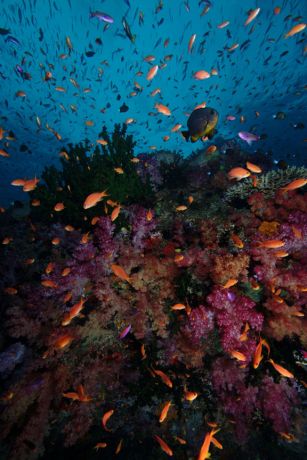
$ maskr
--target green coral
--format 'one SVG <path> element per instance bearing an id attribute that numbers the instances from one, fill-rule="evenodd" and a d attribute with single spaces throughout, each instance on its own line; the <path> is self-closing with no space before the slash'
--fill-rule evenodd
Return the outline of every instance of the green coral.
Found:
<path id="1" fill-rule="evenodd" d="M 111 200 L 117 201 L 123 206 L 134 203 L 151 203 L 153 192 L 149 182 L 144 184 L 137 173 L 135 164 L 131 161 L 135 144 L 131 135 L 126 135 L 127 126 L 116 124 L 111 137 L 105 127 L 98 136 L 108 142 L 105 146 L 97 145 L 92 153 L 90 153 L 91 147 L 89 141 L 75 145 L 69 144 L 65 157 L 61 159 L 62 171 L 52 166 L 46 167 L 42 174 L 42 183 L 31 194 L 31 200 L 36 199 L 40 200 L 40 206 L 32 208 L 32 217 L 49 221 L 51 216 L 55 221 L 86 228 L 92 217 L 104 214 L 104 205 L 100 204 L 88 210 L 83 209 L 84 200 L 91 193 L 106 190 Z M 57 202 L 64 202 L 65 210 L 56 213 L 53 209 Z M 124 174 L 118 174 L 113 168 L 123 168 Z"/>
<path id="2" fill-rule="evenodd" d="M 244 199 L 255 192 L 261 192 L 268 198 L 272 198 L 278 189 L 286 185 L 295 179 L 302 178 L 307 176 L 307 168 L 293 166 L 295 167 L 289 167 L 285 170 L 281 169 L 273 170 L 263 175 L 257 177 L 257 185 L 254 187 L 250 178 L 243 180 L 238 184 L 231 187 L 226 191 L 225 196 L 226 201 L 230 201 L 238 198 L 240 199 Z"/>

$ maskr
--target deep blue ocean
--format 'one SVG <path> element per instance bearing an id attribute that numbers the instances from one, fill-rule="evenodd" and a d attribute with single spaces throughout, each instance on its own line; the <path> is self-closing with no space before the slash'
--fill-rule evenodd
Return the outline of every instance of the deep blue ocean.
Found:
<path id="1" fill-rule="evenodd" d="M 44 165 L 58 164 L 60 151 L 69 142 L 76 143 L 87 138 L 94 145 L 103 124 L 111 130 L 115 123 L 134 119 L 127 129 L 137 142 L 135 154 L 163 149 L 174 150 L 187 156 L 203 143 L 187 143 L 178 132 L 171 133 L 171 128 L 180 123 L 185 129 L 187 117 L 198 104 L 205 103 L 219 112 L 218 133 L 220 142 L 235 138 L 250 152 L 259 149 L 272 155 L 275 160 L 285 159 L 288 164 L 302 165 L 306 159 L 306 30 L 285 38 L 286 34 L 296 25 L 303 24 L 306 17 L 307 2 L 302 0 L 218 0 L 156 1 L 111 0 L 101 1 L 71 0 L 56 1 L 46 0 L 17 1 L 3 0 L 1 13 L 0 58 L 1 103 L 0 126 L 5 131 L 0 145 L 11 157 L 0 159 L 1 182 L 0 191 L 1 206 L 6 206 L 15 199 L 25 199 L 27 195 L 9 184 L 13 179 L 39 177 Z M 239 131 L 254 132 L 261 139 L 250 146 L 238 138 Z M 172 113 L 168 116 L 159 113 L 155 107 L 156 102 L 167 106 Z M 207 71 L 210 77 L 199 81 L 192 76 L 199 70 Z M 249 13 L 259 7 L 261 11 L 248 25 L 244 25 Z M 155 65 L 160 66 L 153 80 L 147 80 L 148 71 Z M 112 18 L 107 22 L 95 15 L 98 11 Z M 130 39 L 123 25 L 124 18 L 130 30 Z M 188 50 L 189 40 L 196 35 L 192 49 Z M 128 108 L 126 112 L 119 111 L 124 103 Z M 159 88 L 155 97 L 150 93 Z M 229 115 L 236 119 L 226 120 Z"/>

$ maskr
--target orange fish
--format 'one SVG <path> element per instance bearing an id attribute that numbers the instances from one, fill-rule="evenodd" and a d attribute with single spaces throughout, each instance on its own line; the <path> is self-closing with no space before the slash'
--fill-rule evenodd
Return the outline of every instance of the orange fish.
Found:
<path id="1" fill-rule="evenodd" d="M 178 441 L 181 445 L 186 445 L 187 443 L 185 439 L 184 441 L 184 439 L 177 436 L 174 436 L 174 439 Z"/>
<path id="2" fill-rule="evenodd" d="M 152 97 L 153 97 L 157 95 L 158 93 L 162 93 L 161 92 L 160 88 L 158 88 L 154 90 L 150 93 L 151 98 Z"/>
<path id="3" fill-rule="evenodd" d="M 4 292 L 10 295 L 15 295 L 19 292 L 18 291 L 16 288 L 12 287 L 6 287 L 5 289 L 4 287 Z"/>
<path id="4" fill-rule="evenodd" d="M 0 149 L 0 156 L 5 157 L 10 157 L 10 154 L 5 151 L 4 149 Z"/>
<path id="5" fill-rule="evenodd" d="M 173 305 L 171 308 L 171 310 L 175 310 L 173 311 L 180 310 L 185 310 L 186 308 L 187 307 L 183 304 L 178 303 L 178 304 Z"/>
<path id="6" fill-rule="evenodd" d="M 146 78 L 149 81 L 153 79 L 156 75 L 158 71 L 159 67 L 160 66 L 156 65 L 152 67 L 151 68 L 148 72 Z"/>
<path id="7" fill-rule="evenodd" d="M 217 149 L 218 148 L 214 145 L 212 145 L 207 148 L 206 153 L 208 155 L 214 153 Z"/>
<path id="8" fill-rule="evenodd" d="M 54 345 L 56 349 L 62 349 L 69 345 L 72 342 L 73 338 L 70 334 L 66 334 L 61 336 L 55 341 Z"/>
<path id="9" fill-rule="evenodd" d="M 261 173 L 262 171 L 262 169 L 258 166 L 252 163 L 247 161 L 246 164 L 247 169 L 252 172 L 255 173 Z"/>
<path id="10" fill-rule="evenodd" d="M 11 237 L 6 237 L 2 240 L 2 244 L 5 245 L 11 244 L 9 243 L 14 239 Z"/>
<path id="11" fill-rule="evenodd" d="M 176 211 L 177 211 L 181 212 L 186 210 L 188 209 L 186 205 L 180 205 L 176 207 Z"/>
<path id="12" fill-rule="evenodd" d="M 111 221 L 112 221 L 116 220 L 120 212 L 121 207 L 119 206 L 118 206 L 114 208 L 112 212 L 110 218 L 111 216 Z"/>
<path id="13" fill-rule="evenodd" d="M 238 283 L 238 280 L 236 279 L 229 279 L 222 287 L 225 289 L 227 289 L 233 286 Z"/>
<path id="14" fill-rule="evenodd" d="M 246 361 L 246 356 L 242 353 L 238 351 L 234 350 L 235 351 L 231 351 L 230 354 L 231 356 L 239 361 Z"/>
<path id="15" fill-rule="evenodd" d="M 273 249 L 277 249 L 284 246 L 285 244 L 286 243 L 281 240 L 265 240 L 267 241 L 260 242 L 258 243 L 258 247 L 262 248 Z"/>
<path id="16" fill-rule="evenodd" d="M 281 8 L 279 7 L 275 7 L 273 11 L 274 11 L 274 15 L 276 15 L 280 14 L 281 10 Z"/>
<path id="17" fill-rule="evenodd" d="M 170 109 L 166 106 L 162 104 L 156 103 L 154 107 L 156 108 L 158 112 L 164 114 L 162 115 L 170 116 L 171 114 L 171 113 Z"/>
<path id="18" fill-rule="evenodd" d="M 218 25 L 217 28 L 222 29 L 228 26 L 230 23 L 229 21 L 224 21 Z"/>
<path id="19" fill-rule="evenodd" d="M 188 45 L 188 52 L 191 53 L 192 48 L 196 39 L 196 34 L 193 34 L 190 38 Z"/>
<path id="20" fill-rule="evenodd" d="M 89 233 L 91 232 L 86 232 L 88 233 L 83 234 L 81 239 L 80 242 L 82 244 L 87 244 L 89 240 Z"/>
<path id="21" fill-rule="evenodd" d="M 130 282 L 130 278 L 123 268 L 121 266 L 114 264 L 112 264 L 111 267 L 112 270 L 115 275 L 121 279 L 127 281 L 128 283 Z"/>
<path id="22" fill-rule="evenodd" d="M 215 422 L 207 422 L 207 425 L 212 428 L 217 428 L 218 426 L 219 425 Z"/>
<path id="23" fill-rule="evenodd" d="M 251 173 L 247 170 L 241 167 L 234 167 L 236 168 L 232 168 L 228 173 L 228 177 L 230 180 L 235 179 L 238 181 L 244 178 L 249 177 Z"/>
<path id="24" fill-rule="evenodd" d="M 298 24 L 291 28 L 291 29 L 286 35 L 285 33 L 285 38 L 291 37 L 292 36 L 302 31 L 306 28 L 306 24 L 304 23 L 300 23 L 302 24 Z"/>
<path id="25" fill-rule="evenodd" d="M 239 338 L 240 341 L 246 341 L 248 339 L 248 335 L 247 334 L 250 328 L 250 327 L 248 323 L 245 323 L 244 329 L 242 333 Z"/>
<path id="26" fill-rule="evenodd" d="M 231 238 L 233 242 L 236 247 L 241 249 L 244 248 L 244 244 L 242 240 L 240 239 L 238 235 L 234 234 L 233 235 L 232 233 Z"/>
<path id="27" fill-rule="evenodd" d="M 118 174 L 124 174 L 124 170 L 120 167 L 116 167 L 115 169 L 114 167 L 114 171 Z"/>
<path id="28" fill-rule="evenodd" d="M 262 340 L 261 338 L 256 348 L 253 359 L 253 365 L 254 369 L 256 369 L 260 366 L 259 365 L 263 358 L 262 351 Z"/>
<path id="29" fill-rule="evenodd" d="M 19 97 L 26 97 L 26 93 L 24 91 L 20 90 L 16 92 L 16 96 Z"/>
<path id="30" fill-rule="evenodd" d="M 40 283 L 45 287 L 52 288 L 58 288 L 58 286 L 54 281 L 50 280 L 44 280 Z"/>
<path id="31" fill-rule="evenodd" d="M 62 87 L 58 86 L 59 87 L 55 87 L 55 91 L 56 90 L 60 92 L 66 92 L 66 89 Z"/>
<path id="32" fill-rule="evenodd" d="M 72 320 L 79 315 L 79 314 L 83 308 L 84 304 L 86 301 L 86 299 L 82 298 L 81 297 L 80 301 L 73 305 L 67 314 L 65 315 L 63 320 L 61 324 L 63 325 L 61 326 L 65 326 L 69 325 Z"/>
<path id="33" fill-rule="evenodd" d="M 257 176 L 255 176 L 254 174 L 249 177 L 252 179 L 252 186 L 255 187 L 256 187 L 258 183 L 258 179 Z"/>
<path id="34" fill-rule="evenodd" d="M 208 432 L 205 437 L 198 456 L 198 460 L 204 460 L 208 458 L 209 458 L 209 450 L 212 439 L 212 438 L 217 431 L 220 431 L 218 430 L 211 430 L 209 434 Z"/>
<path id="35" fill-rule="evenodd" d="M 148 210 L 146 214 L 146 219 L 148 222 L 152 221 L 153 217 L 153 214 L 151 210 Z"/>
<path id="36" fill-rule="evenodd" d="M 61 276 L 65 277 L 66 275 L 67 277 L 70 272 L 72 270 L 68 267 L 67 267 L 63 269 L 61 273 Z"/>
<path id="37" fill-rule="evenodd" d="M 291 228 L 295 237 L 295 238 L 300 239 L 302 239 L 302 230 L 293 225 L 292 224 Z"/>
<path id="38" fill-rule="evenodd" d="M 111 416 L 113 415 L 114 411 L 115 410 L 109 410 L 109 411 L 105 413 L 102 417 L 102 420 L 101 418 L 103 428 L 107 431 L 111 431 L 112 430 L 108 429 L 106 425 Z"/>
<path id="39" fill-rule="evenodd" d="M 227 52 L 232 52 L 233 51 L 239 47 L 239 45 L 240 44 L 237 43 L 233 44 L 230 48 L 226 49 L 229 51 Z"/>
<path id="40" fill-rule="evenodd" d="M 159 422 L 162 423 L 167 417 L 167 415 L 171 405 L 171 401 L 169 401 L 165 403 L 163 407 L 159 418 Z"/>
<path id="41" fill-rule="evenodd" d="M 116 448 L 115 453 L 117 455 L 119 454 L 122 448 L 123 440 L 124 439 L 121 439 L 118 444 Z"/>
<path id="42" fill-rule="evenodd" d="M 173 456 L 173 452 L 166 442 L 161 438 L 158 435 L 154 435 L 154 437 L 159 444 L 161 448 L 167 455 L 172 456 Z"/>
<path id="43" fill-rule="evenodd" d="M 214 437 L 212 437 L 211 441 L 215 446 L 216 447 L 220 449 L 223 449 L 223 447 L 221 443 Z"/>
<path id="44" fill-rule="evenodd" d="M 200 108 L 205 108 L 206 106 L 206 102 L 203 102 L 201 103 L 196 106 L 195 107 L 193 110 L 196 110 Z M 203 139 L 204 141 L 208 140 L 208 137 L 207 137 Z"/>
<path id="45" fill-rule="evenodd" d="M 260 11 L 260 8 L 255 8 L 257 9 L 253 10 L 250 12 L 248 17 L 244 24 L 246 26 L 250 23 L 256 18 Z"/>
<path id="46" fill-rule="evenodd" d="M 165 383 L 168 387 L 172 388 L 173 386 L 173 384 L 169 377 L 162 371 L 160 370 L 153 370 L 154 373 L 160 377 L 164 384 Z"/>
<path id="47" fill-rule="evenodd" d="M 95 192 L 89 195 L 88 195 L 83 204 L 83 208 L 86 209 L 88 209 L 94 206 L 99 202 L 105 197 L 109 195 L 106 194 L 106 190 L 102 192 Z"/>
<path id="48" fill-rule="evenodd" d="M 273 253 L 273 255 L 274 257 L 279 258 L 284 258 L 288 256 L 289 254 L 289 253 L 283 250 L 280 250 Z"/>
<path id="49" fill-rule="evenodd" d="M 301 178 L 293 181 L 284 187 L 281 188 L 284 192 L 289 191 L 295 190 L 296 189 L 302 187 L 307 184 L 307 179 L 305 178 Z"/>
<path id="50" fill-rule="evenodd" d="M 97 139 L 96 142 L 97 143 L 103 146 L 109 145 L 108 144 L 108 142 L 106 140 L 102 139 Z"/>
<path id="51" fill-rule="evenodd" d="M 74 392 L 69 392 L 67 393 L 62 393 L 62 396 L 75 401 L 75 400 L 79 400 L 79 396 L 78 393 Z"/>
<path id="52" fill-rule="evenodd" d="M 279 432 L 278 434 L 283 438 L 289 442 L 297 441 L 297 440 L 293 434 L 289 433 Z"/>
<path id="53" fill-rule="evenodd" d="M 193 401 L 198 397 L 198 393 L 197 392 L 187 391 L 187 389 L 184 393 L 184 398 L 188 401 L 192 402 Z"/>
<path id="54" fill-rule="evenodd" d="M 194 200 L 194 197 L 190 195 L 190 197 L 189 195 L 187 199 L 189 204 L 192 204 Z"/>
<path id="55" fill-rule="evenodd" d="M 193 74 L 193 78 L 197 80 L 202 80 L 210 78 L 210 73 L 204 70 L 200 70 L 198 71 Z"/>
<path id="56" fill-rule="evenodd" d="M 151 62 L 155 60 L 156 59 L 155 56 L 151 55 L 149 55 L 145 57 L 144 60 L 146 62 Z"/>
<path id="57" fill-rule="evenodd" d="M 53 209 L 58 212 L 59 212 L 65 209 L 64 203 L 60 202 L 56 204 Z"/>
<path id="58" fill-rule="evenodd" d="M 141 344 L 140 350 L 142 358 L 142 360 L 146 358 L 146 356 L 145 345 L 143 344 Z"/>
<path id="59" fill-rule="evenodd" d="M 83 385 L 79 385 L 77 388 L 77 393 L 73 392 L 67 393 L 63 393 L 63 396 L 74 400 L 78 400 L 82 402 L 88 402 L 92 400 L 92 398 L 85 394 L 84 388 Z"/>
<path id="60" fill-rule="evenodd" d="M 103 442 L 101 442 L 97 443 L 94 447 L 94 449 L 99 450 L 100 448 L 104 448 L 107 447 L 107 443 Z"/>
<path id="61" fill-rule="evenodd" d="M 140 162 L 140 159 L 136 157 L 132 157 L 134 158 L 130 159 L 131 162 L 136 164 Z"/>
<path id="62" fill-rule="evenodd" d="M 38 183 L 40 180 L 35 177 L 34 179 L 26 180 L 24 183 L 23 187 L 23 191 L 26 192 L 33 191 L 36 187 Z"/>
<path id="63" fill-rule="evenodd" d="M 35 259 L 33 258 L 28 258 L 30 259 L 26 259 L 24 262 L 25 265 L 32 265 L 35 261 Z"/>
<path id="64" fill-rule="evenodd" d="M 50 262 L 45 269 L 45 272 L 47 275 L 51 273 L 54 269 L 55 265 L 54 263 Z"/>
<path id="65" fill-rule="evenodd" d="M 67 292 L 64 298 L 64 303 L 66 303 L 71 300 L 72 296 L 72 292 L 70 291 L 68 292 Z"/>
<path id="66" fill-rule="evenodd" d="M 294 378 L 294 375 L 286 369 L 283 367 L 277 364 L 271 359 L 267 360 L 272 364 L 276 371 L 280 373 L 283 376 L 289 378 Z"/>

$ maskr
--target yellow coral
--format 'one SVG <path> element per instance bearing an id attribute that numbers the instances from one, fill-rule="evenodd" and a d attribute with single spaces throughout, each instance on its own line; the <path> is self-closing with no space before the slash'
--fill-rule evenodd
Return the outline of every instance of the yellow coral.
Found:
<path id="1" fill-rule="evenodd" d="M 263 221 L 260 226 L 259 225 L 258 231 L 267 236 L 271 236 L 275 234 L 277 231 L 280 224 L 278 222 L 274 221 L 270 222 L 266 221 Z"/>

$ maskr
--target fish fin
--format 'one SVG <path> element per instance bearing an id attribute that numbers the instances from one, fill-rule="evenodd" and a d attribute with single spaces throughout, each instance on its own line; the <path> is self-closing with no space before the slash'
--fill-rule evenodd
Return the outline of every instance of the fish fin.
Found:
<path id="1" fill-rule="evenodd" d="M 211 140 L 217 132 L 215 129 L 212 129 L 208 134 L 207 132 L 207 136 L 209 140 Z"/>
<path id="2" fill-rule="evenodd" d="M 250 140 L 245 141 L 247 142 L 250 147 L 252 145 L 252 141 Z"/>
<path id="3" fill-rule="evenodd" d="M 198 136 L 191 136 L 191 141 L 192 143 L 196 142 L 199 138 Z"/>
<path id="4" fill-rule="evenodd" d="M 185 141 L 188 141 L 190 136 L 190 135 L 189 131 L 181 131 L 182 136 L 187 140 Z"/>

